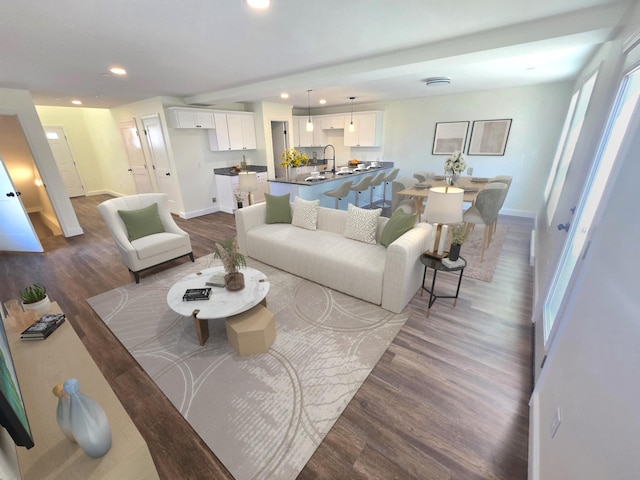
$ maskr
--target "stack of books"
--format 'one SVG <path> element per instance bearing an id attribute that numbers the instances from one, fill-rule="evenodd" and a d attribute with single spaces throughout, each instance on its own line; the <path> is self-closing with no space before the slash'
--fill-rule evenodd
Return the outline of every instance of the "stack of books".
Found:
<path id="1" fill-rule="evenodd" d="M 210 298 L 212 289 L 208 287 L 206 288 L 201 288 L 187 289 L 183 296 L 183 301 L 192 301 L 207 300 Z"/>
<path id="2" fill-rule="evenodd" d="M 56 330 L 65 320 L 65 313 L 54 313 L 52 314 L 46 314 L 42 316 L 21 333 L 21 339 L 26 341 L 35 340 L 44 340 Z"/>

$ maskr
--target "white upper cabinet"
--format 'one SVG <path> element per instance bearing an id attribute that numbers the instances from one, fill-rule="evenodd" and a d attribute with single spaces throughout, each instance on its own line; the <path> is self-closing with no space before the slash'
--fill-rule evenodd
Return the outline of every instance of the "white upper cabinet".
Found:
<path id="1" fill-rule="evenodd" d="M 210 146 L 211 150 L 216 151 L 245 150 L 256 149 L 256 139 L 254 114 L 249 112 L 237 113 L 227 113 L 215 112 L 215 130 L 209 131 Z"/>
<path id="2" fill-rule="evenodd" d="M 382 133 L 382 112 L 360 112 L 353 114 L 353 121 L 355 128 L 355 132 L 349 132 L 348 128 L 344 129 L 344 145 L 354 147 L 377 147 L 381 145 Z M 349 119 L 344 125 L 348 127 Z"/>
<path id="3" fill-rule="evenodd" d="M 215 128 L 214 116 L 214 112 L 210 110 L 190 108 L 170 107 L 169 110 L 168 120 L 171 127 L 176 128 L 198 128 L 211 129 Z"/>
<path id="4" fill-rule="evenodd" d="M 323 130 L 344 129 L 346 124 L 349 122 L 349 118 L 342 114 L 336 115 L 323 115 L 317 118 L 321 119 L 321 127 Z"/>
<path id="5" fill-rule="evenodd" d="M 294 148 L 305 147 L 313 147 L 313 132 L 306 132 L 306 125 L 308 118 L 307 116 L 296 116 L 293 117 L 294 125 Z"/>

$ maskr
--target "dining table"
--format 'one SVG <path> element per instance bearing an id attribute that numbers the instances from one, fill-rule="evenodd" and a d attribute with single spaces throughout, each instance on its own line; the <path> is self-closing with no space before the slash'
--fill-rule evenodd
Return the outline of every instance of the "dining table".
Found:
<path id="1" fill-rule="evenodd" d="M 436 176 L 432 179 L 428 179 L 409 188 L 399 191 L 398 195 L 405 197 L 411 197 L 414 199 L 417 215 L 417 222 L 420 222 L 424 207 L 424 201 L 428 198 L 430 189 L 436 187 L 454 187 L 464 189 L 463 202 L 472 203 L 478 193 L 486 187 L 491 179 L 486 177 L 478 177 L 464 176 L 458 177 L 454 185 L 449 185 L 443 176 Z"/>

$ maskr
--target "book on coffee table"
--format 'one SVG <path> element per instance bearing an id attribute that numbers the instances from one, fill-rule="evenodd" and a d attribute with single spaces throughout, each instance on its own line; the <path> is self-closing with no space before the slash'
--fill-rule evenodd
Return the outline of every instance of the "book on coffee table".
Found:
<path id="1" fill-rule="evenodd" d="M 191 301 L 208 300 L 211 296 L 212 289 L 209 287 L 204 288 L 194 288 L 186 290 L 183 296 L 183 301 Z"/>
<path id="2" fill-rule="evenodd" d="M 223 273 L 215 273 L 208 278 L 206 282 L 207 287 L 208 286 L 221 287 L 225 287 L 226 285 L 225 278 L 225 274 Z"/>

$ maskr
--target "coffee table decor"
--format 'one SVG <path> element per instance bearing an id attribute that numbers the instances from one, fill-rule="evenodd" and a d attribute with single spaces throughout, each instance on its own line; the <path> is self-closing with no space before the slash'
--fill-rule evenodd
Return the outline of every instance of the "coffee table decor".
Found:
<path id="1" fill-rule="evenodd" d="M 238 270 L 247 266 L 245 258 L 239 251 L 237 238 L 228 238 L 221 242 L 215 242 L 213 255 L 215 259 L 220 259 L 226 272 L 225 279 L 227 290 L 235 291 L 243 289 L 245 285 L 243 273 Z"/>

